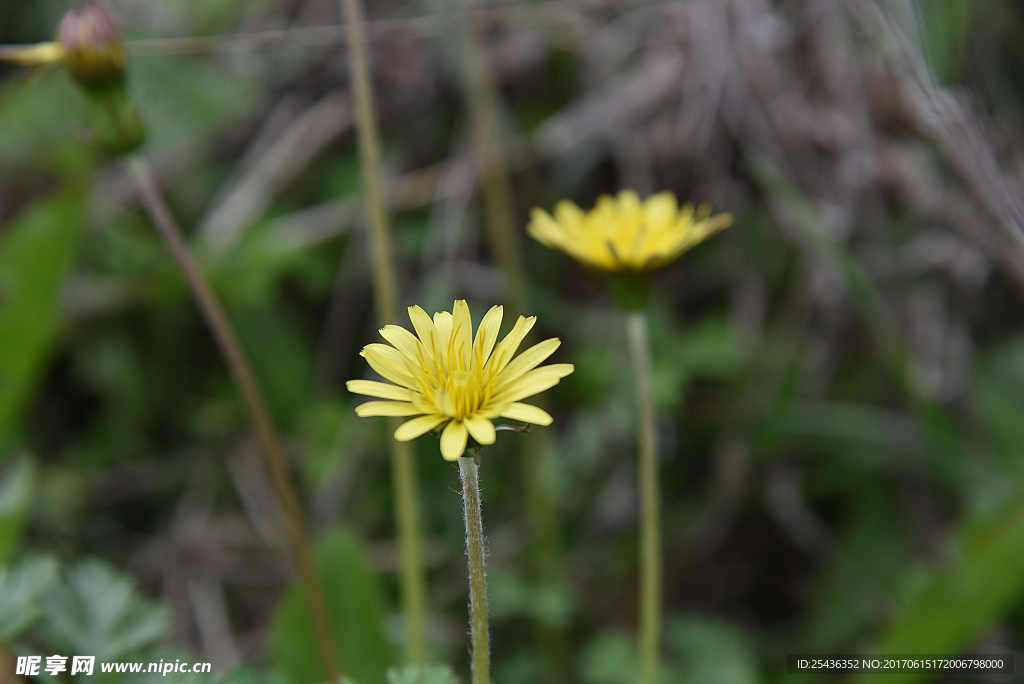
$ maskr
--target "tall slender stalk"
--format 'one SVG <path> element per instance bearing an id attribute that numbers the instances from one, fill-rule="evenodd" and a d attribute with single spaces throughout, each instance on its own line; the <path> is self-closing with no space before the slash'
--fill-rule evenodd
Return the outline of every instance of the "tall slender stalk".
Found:
<path id="1" fill-rule="evenodd" d="M 502 276 L 506 303 L 512 319 L 526 312 L 526 298 L 524 271 L 506 161 L 501 142 L 497 93 L 487 61 L 470 21 L 471 0 L 461 0 L 463 5 L 459 14 L 459 29 L 469 117 L 476 151 L 480 162 L 481 188 L 485 219 L 486 234 L 491 254 L 498 266 Z"/>
<path id="2" fill-rule="evenodd" d="M 457 0 L 462 5 L 456 8 L 469 120 L 480 168 L 482 201 L 484 213 L 485 234 L 491 254 L 502 276 L 504 299 L 510 319 L 527 313 L 528 303 L 525 274 L 507 161 L 502 143 L 498 91 L 484 51 L 471 21 L 477 9 L 475 0 Z M 544 430 L 528 434 L 522 459 L 534 575 L 541 582 L 556 581 L 559 576 L 560 540 L 555 503 L 546 469 L 548 435 Z M 538 639 L 550 664 L 550 670 L 556 681 L 564 681 L 566 636 L 562 630 L 538 624 Z"/>
<path id="3" fill-rule="evenodd" d="M 286 519 L 286 526 L 293 561 L 309 606 L 314 632 L 323 670 L 329 682 L 336 680 L 340 672 L 320 584 L 312 558 L 311 545 L 304 526 L 298 497 L 289 479 L 283 450 L 255 375 L 233 328 L 169 210 L 150 167 L 144 157 L 137 155 L 127 159 L 127 165 L 140 190 L 140 196 L 144 206 L 185 276 L 193 295 L 241 394 L 260 441 L 272 482 Z"/>
<path id="4" fill-rule="evenodd" d="M 389 223 L 380 180 L 380 151 L 373 92 L 369 74 L 365 41 L 365 22 L 360 0 L 340 0 L 347 30 L 351 85 L 356 108 L 356 124 L 362 170 L 363 189 L 369 229 L 369 247 L 372 267 L 377 317 L 382 325 L 396 322 L 398 303 L 398 281 L 395 269 Z M 389 440 L 401 568 L 400 578 L 406 634 L 406 661 L 413 665 L 423 665 L 426 659 L 425 637 L 426 595 L 421 551 L 418 486 L 411 443 Z M 401 421 L 393 418 L 388 424 L 393 433 Z"/>
<path id="5" fill-rule="evenodd" d="M 640 578 L 640 634 L 639 638 L 640 684 L 656 684 L 658 677 L 661 622 L 661 559 L 659 485 L 657 465 L 657 451 L 649 338 L 646 314 L 640 310 L 627 313 L 626 328 L 636 381 L 638 413 L 639 478 L 641 511 Z"/>
<path id="6" fill-rule="evenodd" d="M 466 550 L 468 562 L 470 594 L 470 619 L 472 650 L 472 684 L 490 684 L 490 667 L 488 605 L 486 582 L 486 545 L 483 530 L 480 497 L 477 455 L 458 458 L 463 492 L 464 516 L 466 530 Z"/>
<path id="7" fill-rule="evenodd" d="M 398 535 L 403 612 L 405 617 L 406 641 L 405 659 L 409 665 L 426 665 L 426 590 L 422 564 L 418 485 L 414 456 L 411 442 L 401 442 L 389 439 L 396 515 L 398 522 Z M 400 419 L 389 419 L 389 430 L 393 433 Z"/>

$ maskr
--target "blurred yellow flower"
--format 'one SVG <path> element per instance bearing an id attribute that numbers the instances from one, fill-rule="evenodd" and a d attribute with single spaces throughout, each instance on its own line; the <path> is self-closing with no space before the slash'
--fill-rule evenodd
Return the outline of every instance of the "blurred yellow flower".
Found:
<path id="1" fill-rule="evenodd" d="M 463 455 L 470 435 L 482 446 L 495 442 L 495 430 L 492 420 L 498 417 L 548 426 L 553 420 L 545 410 L 519 401 L 552 387 L 575 369 L 566 363 L 536 367 L 554 352 L 561 342 L 555 337 L 530 348 L 513 360 L 513 356 L 537 319 L 520 316 L 512 331 L 495 347 L 503 310 L 501 306 L 492 307 L 482 320 L 474 340 L 470 313 L 466 301 L 455 301 L 452 313 L 439 312 L 431 319 L 421 307 L 413 306 L 408 309 L 416 335 L 399 326 L 389 325 L 381 329 L 381 335 L 391 344 L 369 344 L 360 353 L 375 371 L 394 384 L 365 380 L 351 380 L 346 384 L 350 392 L 390 400 L 365 402 L 356 408 L 357 416 L 416 416 L 399 427 L 393 436 L 400 441 L 407 441 L 444 425 L 441 435 L 441 453 L 446 460 L 453 461 Z"/>
<path id="2" fill-rule="evenodd" d="M 733 219 L 730 214 L 711 215 L 709 205 L 701 205 L 697 210 L 689 203 L 679 207 L 674 193 L 660 192 L 641 201 L 634 190 L 622 190 L 616 197 L 605 195 L 599 198 L 593 211 L 585 212 L 572 202 L 563 200 L 556 205 L 553 217 L 542 209 L 533 209 L 527 231 L 533 238 L 549 247 L 560 249 L 585 265 L 613 273 L 643 273 L 662 267 L 714 233 L 730 225 Z"/>

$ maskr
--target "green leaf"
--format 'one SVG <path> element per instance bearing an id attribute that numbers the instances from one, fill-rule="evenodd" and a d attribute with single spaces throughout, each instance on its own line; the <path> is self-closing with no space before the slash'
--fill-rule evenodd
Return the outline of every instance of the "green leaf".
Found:
<path id="1" fill-rule="evenodd" d="M 83 562 L 67 573 L 65 583 L 55 586 L 44 598 L 43 605 L 45 630 L 52 639 L 76 654 L 95 655 L 98 661 L 120 659 L 155 641 L 164 635 L 166 627 L 166 614 L 163 608 L 141 598 L 136 593 L 130 580 L 99 560 L 92 559 Z"/>
<path id="2" fill-rule="evenodd" d="M 558 628 L 565 628 L 575 609 L 572 597 L 566 587 L 556 582 L 536 583 L 527 581 L 519 574 L 510 570 L 504 569 L 489 573 L 488 581 L 490 598 L 489 607 L 492 617 L 499 619 L 506 616 L 527 616 L 546 626 Z"/>
<path id="3" fill-rule="evenodd" d="M 949 83 L 955 80 L 963 61 L 964 49 L 970 37 L 972 3 L 968 0 L 916 0 L 919 21 L 923 24 L 920 29 L 922 48 L 935 76 L 940 82 Z"/>
<path id="4" fill-rule="evenodd" d="M 638 670 L 638 664 L 632 640 L 622 634 L 603 633 L 599 635 L 588 646 L 583 654 L 581 665 L 582 680 L 587 684 L 635 684 Z"/>
<path id="5" fill-rule="evenodd" d="M 458 680 L 448 665 L 434 665 L 422 667 L 407 666 L 400 669 L 396 668 L 389 669 L 387 673 L 387 684 L 458 684 Z"/>
<path id="6" fill-rule="evenodd" d="M 915 571 L 915 589 L 905 602 L 906 608 L 893 622 L 873 650 L 880 654 L 954 654 L 962 652 L 1014 606 L 1024 591 L 1024 493 L 1019 489 L 998 508 L 974 516 L 958 531 L 948 565 L 924 572 Z M 926 671 L 865 675 L 856 680 L 876 684 L 891 682 L 916 682 L 928 677 Z"/>
<path id="7" fill-rule="evenodd" d="M 57 566 L 54 560 L 48 557 L 28 558 L 12 568 L 0 568 L 0 641 L 7 641 L 15 637 L 34 622 L 40 614 L 40 597 L 47 592 L 57 579 Z"/>
<path id="8" fill-rule="evenodd" d="M 986 351 L 982 360 L 975 370 L 972 383 L 973 393 L 973 407 L 979 412 L 1001 461 L 1006 465 L 1005 474 L 1013 476 L 1024 474 L 1024 454 L 1019 446 L 1024 443 L 1024 423 L 1021 419 L 1021 413 L 1024 406 L 1024 338 L 1017 337 L 1000 344 L 995 349 Z"/>
<path id="9" fill-rule="evenodd" d="M 738 631 L 728 625 L 698 617 L 678 619 L 669 625 L 666 636 L 668 641 L 675 649 L 681 660 L 678 674 L 671 679 L 681 684 L 702 684 L 706 682 L 727 682 L 731 684 L 757 684 L 760 680 L 755 659 L 744 639 Z"/>
<path id="10" fill-rule="evenodd" d="M 0 473 L 0 525 L 0 564 L 6 563 L 15 549 L 23 528 L 26 512 L 32 499 L 35 479 L 31 461 L 26 457 L 21 457 L 4 473 Z"/>
<path id="11" fill-rule="evenodd" d="M 337 528 L 318 540 L 315 557 L 335 645 L 343 671 L 359 682 L 384 682 L 387 669 L 394 661 L 391 647 L 382 634 L 381 591 L 376 577 L 372 574 L 366 553 L 354 537 L 346 531 Z M 270 649 L 280 670 L 294 684 L 318 684 L 324 680 L 305 596 L 296 584 L 286 592 L 273 618 L 270 639 Z"/>
<path id="12" fill-rule="evenodd" d="M 41 202 L 18 218 L 5 232 L 0 247 L 0 440 L 4 437 L 18 417 L 48 355 L 55 343 L 61 322 L 60 289 L 71 262 L 82 220 L 82 197 L 78 194 L 58 196 Z"/>

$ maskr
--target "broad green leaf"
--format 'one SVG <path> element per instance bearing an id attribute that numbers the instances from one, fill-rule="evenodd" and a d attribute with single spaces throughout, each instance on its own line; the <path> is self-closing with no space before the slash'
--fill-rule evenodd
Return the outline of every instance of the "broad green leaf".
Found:
<path id="1" fill-rule="evenodd" d="M 447 665 L 434 665 L 424 667 L 408 666 L 401 668 L 390 668 L 387 673 L 387 684 L 458 684 L 458 679 Z"/>
<path id="2" fill-rule="evenodd" d="M 90 558 L 66 573 L 65 583 L 54 586 L 43 600 L 44 622 L 45 631 L 54 641 L 76 654 L 96 656 L 97 661 L 122 659 L 162 637 L 166 628 L 166 614 L 163 608 L 139 597 L 129 579 L 101 561 Z"/>
<path id="3" fill-rule="evenodd" d="M 912 557 L 912 551 L 905 527 L 905 509 L 890 486 L 879 478 L 851 483 L 840 468 L 823 464 L 816 470 L 826 479 L 843 480 L 844 493 L 856 487 L 855 493 L 849 497 L 843 522 L 838 526 L 836 542 L 818 577 L 814 603 L 807 615 L 797 651 L 803 653 L 840 653 L 851 644 L 870 634 L 891 609 L 900 579 Z M 813 496 L 815 487 L 834 492 L 839 483 L 825 482 L 823 486 L 805 481 L 803 489 Z"/>
<path id="4" fill-rule="evenodd" d="M 1001 461 L 1005 464 L 1005 474 L 1013 476 L 1024 474 L 1024 450 L 1020 449 L 1024 441 L 1024 421 L 1021 416 L 1024 405 L 1024 338 L 1014 338 L 987 352 L 975 371 L 972 383 L 973 393 L 973 403 L 986 427 Z"/>
<path id="5" fill-rule="evenodd" d="M 698 617 L 675 620 L 666 631 L 666 639 L 673 647 L 679 657 L 678 673 L 670 679 L 681 684 L 702 684 L 706 682 L 727 682 L 731 684 L 757 684 L 760 680 L 754 655 L 740 633 L 728 625 Z"/>
<path id="6" fill-rule="evenodd" d="M 37 557 L 24 560 L 15 566 L 0 568 L 0 641 L 7 641 L 14 638 L 40 616 L 40 597 L 47 592 L 57 579 L 57 565 L 53 559 L 46 557 Z"/>
<path id="7" fill-rule="evenodd" d="M 69 82 L 62 69 L 56 69 L 32 78 L 8 78 L 0 87 L 0 128 L 4 133 L 0 138 L 0 167 L 9 169 L 45 163 L 59 171 L 76 171 L 83 168 L 82 157 L 88 158 L 88 147 L 70 136 L 68 132 L 85 120 L 85 104 L 83 98 Z"/>
<path id="8" fill-rule="evenodd" d="M 488 580 L 490 600 L 489 607 L 492 616 L 499 619 L 506 616 L 527 616 L 544 625 L 557 628 L 566 626 L 575 608 L 572 597 L 565 586 L 554 582 L 541 583 L 528 581 L 519 574 L 505 569 L 489 573 Z"/>
<path id="9" fill-rule="evenodd" d="M 581 679 L 587 684 L 635 684 L 638 670 L 638 663 L 633 642 L 630 638 L 622 634 L 605 633 L 600 635 L 589 644 L 583 653 L 581 664 Z"/>
<path id="10" fill-rule="evenodd" d="M 905 609 L 893 621 L 873 650 L 880 654 L 957 654 L 969 647 L 1019 601 L 1024 589 L 1024 494 L 1019 490 L 1001 506 L 974 516 L 955 534 L 953 550 L 945 566 L 916 575 L 915 590 L 905 603 Z M 862 675 L 857 681 L 885 684 L 889 682 L 917 682 L 929 677 L 925 672 Z"/>
<path id="11" fill-rule="evenodd" d="M 23 456 L 11 464 L 6 472 L 0 471 L 0 565 L 6 563 L 15 549 L 24 525 L 25 515 L 31 501 L 35 478 L 31 461 Z"/>
<path id="12" fill-rule="evenodd" d="M 354 537 L 346 531 L 337 528 L 318 541 L 315 552 L 315 560 L 334 637 L 334 643 L 343 671 L 357 681 L 365 683 L 384 682 L 387 669 L 394 661 L 391 646 L 383 637 L 382 626 L 381 591 L 377 580 L 372 573 L 366 553 Z M 271 625 L 270 648 L 279 669 L 293 684 L 317 684 L 324 680 L 305 596 L 296 584 L 286 592 L 275 614 Z"/>
<path id="13" fill-rule="evenodd" d="M 0 242 L 0 441 L 4 438 L 17 418 L 56 340 L 61 324 L 61 286 L 70 265 L 82 222 L 82 199 L 79 194 L 61 195 L 45 200 L 28 210 L 3 232 Z"/>

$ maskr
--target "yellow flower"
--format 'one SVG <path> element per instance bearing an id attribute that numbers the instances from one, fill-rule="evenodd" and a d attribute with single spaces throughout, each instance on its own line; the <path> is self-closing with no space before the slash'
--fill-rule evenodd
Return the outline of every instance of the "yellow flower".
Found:
<path id="1" fill-rule="evenodd" d="M 599 198 L 593 211 L 585 212 L 572 202 L 563 200 L 556 205 L 553 216 L 537 208 L 532 211 L 528 231 L 533 238 L 550 247 L 560 249 L 585 265 L 615 273 L 640 273 L 655 270 L 667 264 L 698 243 L 732 223 L 732 216 L 728 214 L 711 215 L 709 205 L 702 205 L 696 210 L 688 203 L 679 208 L 675 194 L 666 191 L 651 196 L 642 202 L 633 190 L 622 190 L 616 198 L 606 194 Z"/>
<path id="2" fill-rule="evenodd" d="M 389 325 L 381 329 L 381 335 L 391 344 L 369 344 L 360 353 L 375 371 L 394 384 L 365 380 L 351 380 L 346 384 L 350 392 L 390 400 L 365 402 L 356 408 L 357 416 L 416 416 L 399 427 L 393 436 L 400 441 L 408 441 L 443 425 L 440 450 L 445 460 L 454 461 L 464 454 L 469 435 L 483 446 L 495 442 L 495 430 L 492 420 L 498 417 L 548 426 L 553 420 L 545 410 L 519 401 L 552 387 L 574 370 L 573 365 L 564 363 L 538 367 L 561 343 L 556 337 L 533 346 L 513 360 L 513 356 L 537 319 L 520 316 L 513 329 L 499 345 L 495 346 L 502 317 L 502 306 L 495 306 L 485 315 L 473 340 L 471 315 L 466 301 L 455 301 L 452 313 L 439 312 L 431 319 L 421 307 L 414 306 L 407 309 L 417 337 L 401 326 Z"/>

